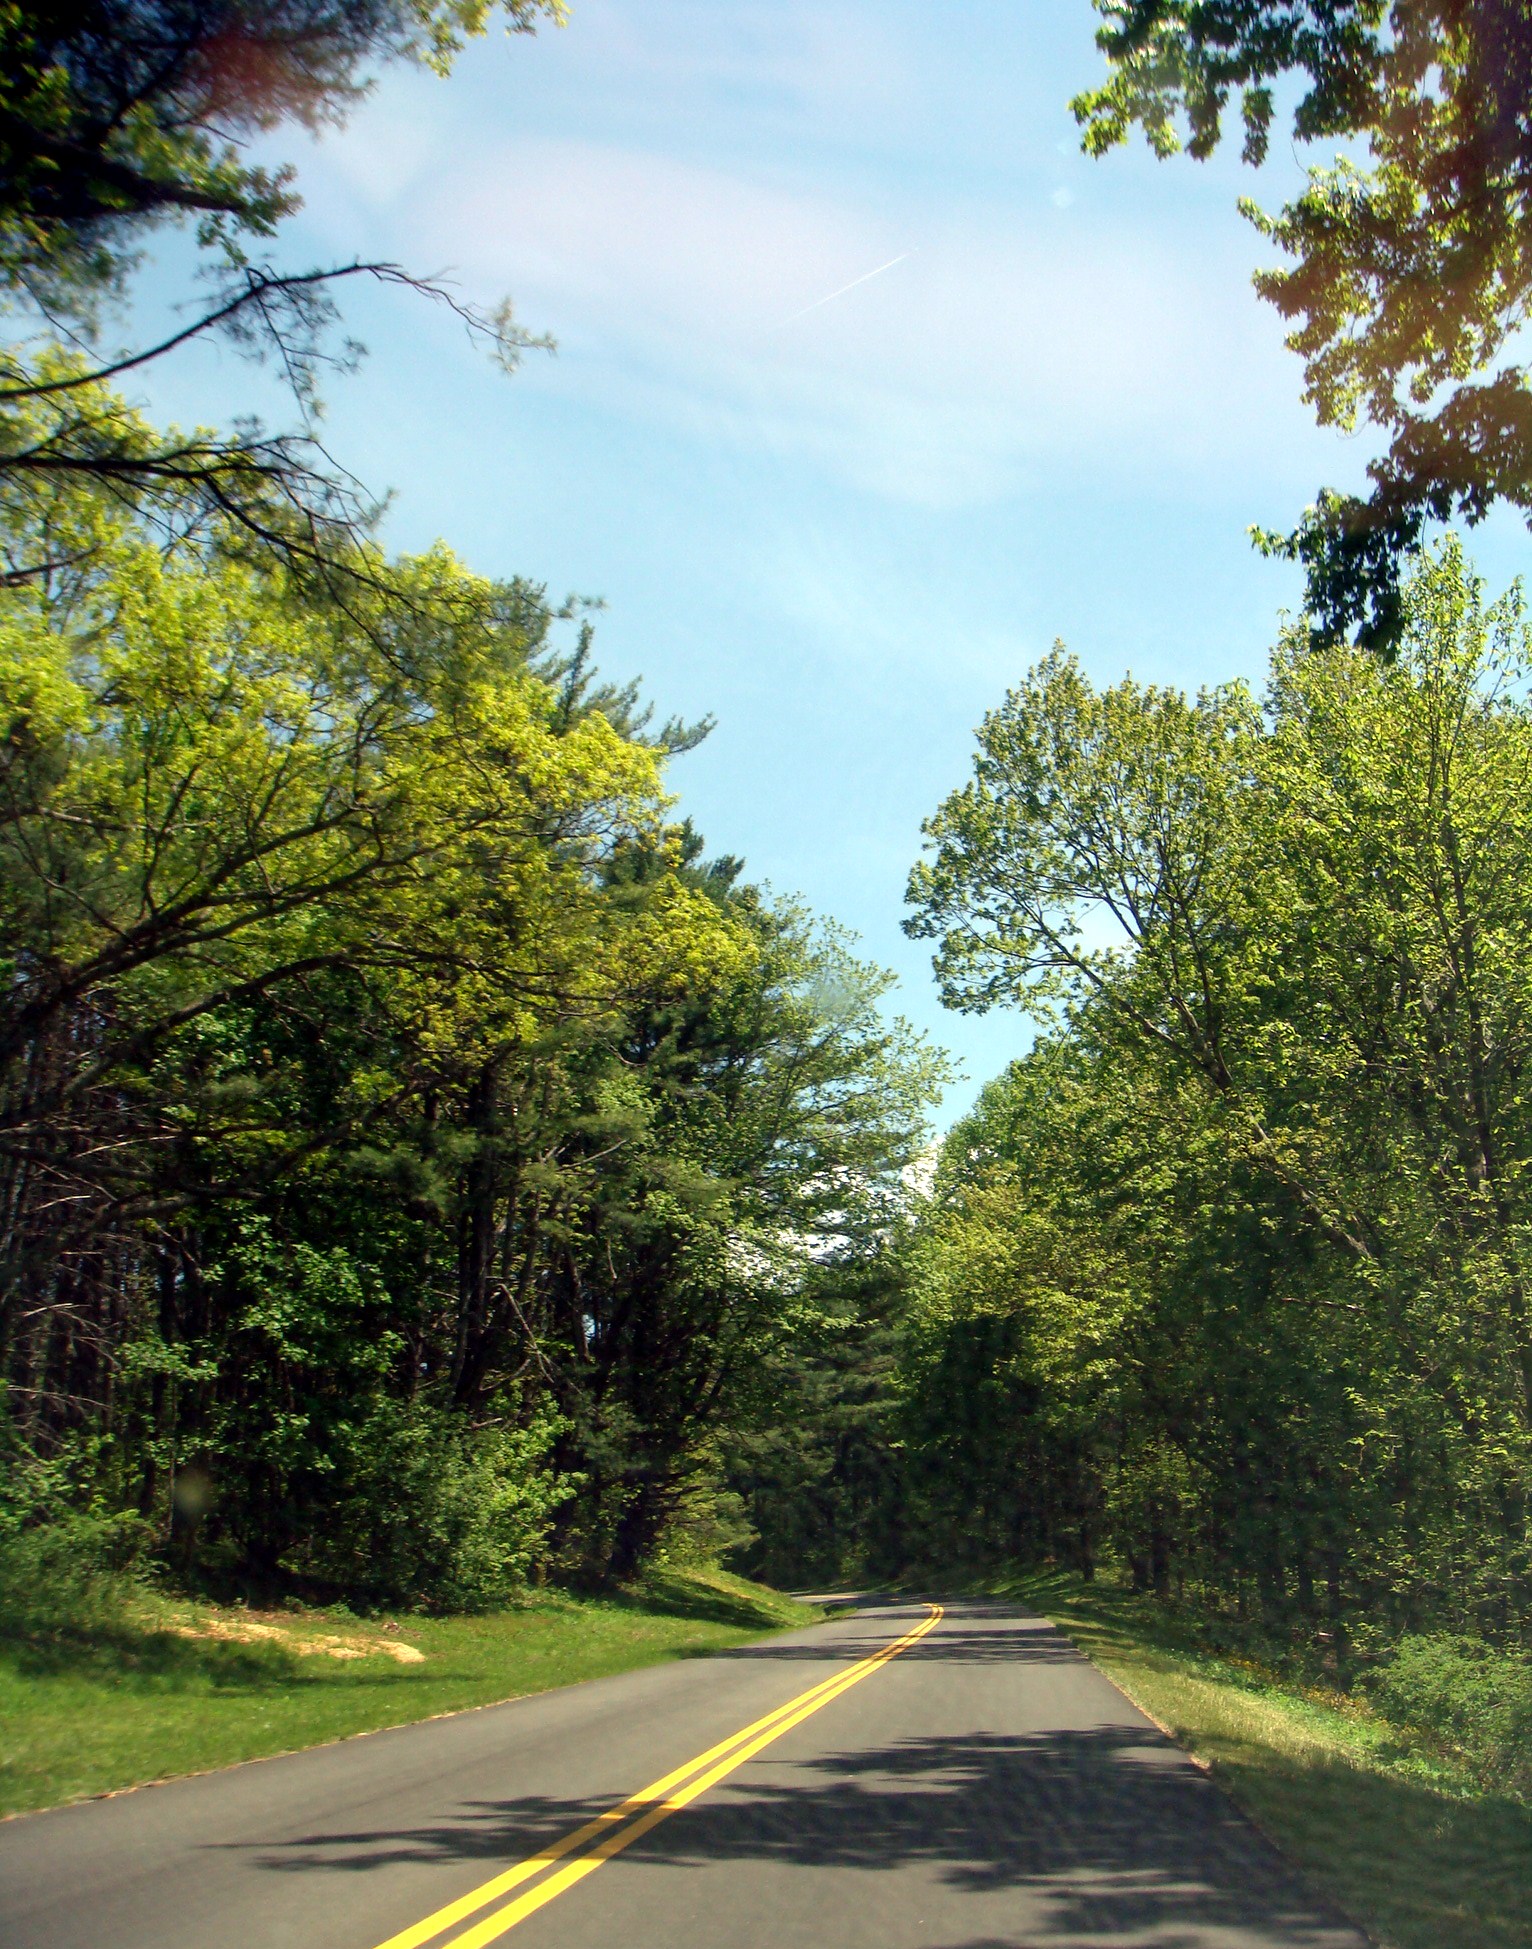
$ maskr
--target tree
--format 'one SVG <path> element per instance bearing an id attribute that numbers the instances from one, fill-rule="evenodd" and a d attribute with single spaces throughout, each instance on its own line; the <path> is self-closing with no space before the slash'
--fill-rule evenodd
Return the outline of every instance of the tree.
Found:
<path id="1" fill-rule="evenodd" d="M 344 603 L 313 604 L 301 579 L 242 559 L 216 527 L 165 540 L 132 511 L 78 486 L 12 514 L 7 545 L 56 565 L 0 591 L 0 1372 L 18 1434 L 47 1475 L 78 1466 L 82 1493 L 166 1527 L 182 1571 L 267 1591 L 291 1583 L 384 1601 L 489 1602 L 550 1552 L 578 1571 L 629 1575 L 722 1496 L 730 1437 L 773 1411 L 762 1376 L 789 1363 L 817 1290 L 864 1276 L 893 1224 L 943 1065 L 880 1007 L 890 980 L 795 904 L 770 900 L 668 817 L 661 766 L 706 728 L 651 720 L 636 691 L 593 672 L 588 620 L 567 648 L 541 590 L 473 578 L 443 549 L 394 563 L 370 550 Z"/>
<path id="2" fill-rule="evenodd" d="M 631 1576 L 691 1503 L 720 1489 L 731 1437 L 782 1406 L 762 1396 L 762 1376 L 811 1331 L 804 1295 L 876 1258 L 945 1069 L 904 1024 L 883 1022 L 878 1007 L 889 977 L 857 961 L 836 931 L 737 882 L 735 862 L 702 864 L 693 839 L 682 839 L 682 888 L 704 896 L 713 914 L 694 923 L 695 956 L 685 968 L 635 970 L 620 1003 L 565 1023 L 543 1048 L 509 1045 L 462 1089 L 464 1153 L 459 1195 L 461 1325 L 453 1388 L 471 1409 L 523 1372 L 539 1375 L 567 1424 L 556 1454 L 584 1485 L 560 1518 L 564 1556 L 581 1567 Z M 613 858 L 607 882 L 619 914 L 650 914 L 671 870 L 661 849 L 631 845 Z M 666 923 L 670 939 L 684 938 L 678 913 Z"/>
<path id="3" fill-rule="evenodd" d="M 277 6 L 242 0 L 90 0 L 90 4 L 11 5 L 0 12 L 0 301 L 43 335 L 42 353 L 21 344 L 0 360 L 0 495 L 30 497 L 56 483 L 91 480 L 130 504 L 214 513 L 258 551 L 331 574 L 361 566 L 348 547 L 369 519 L 368 497 L 326 454 L 314 431 L 321 370 L 353 361 L 360 348 L 331 346 L 336 282 L 360 275 L 416 289 L 449 306 L 508 368 L 535 342 L 517 326 L 508 303 L 483 311 L 391 264 L 369 262 L 284 273 L 260 255 L 298 202 L 290 170 L 267 170 L 242 156 L 242 143 L 287 121 L 339 123 L 365 92 L 376 63 L 406 58 L 445 72 L 465 38 L 485 30 L 491 0 L 285 0 Z M 207 332 L 221 332 L 249 355 L 272 359 L 291 387 L 302 419 L 295 433 L 155 434 L 116 413 L 107 384 Z M 192 219 L 212 289 L 196 318 L 156 344 L 106 357 L 87 356 L 155 224 Z M 559 0 L 505 0 L 503 11 L 513 32 L 565 17 Z M 43 562 L 13 561 L 10 576 L 37 573 Z"/>
<path id="4" fill-rule="evenodd" d="M 55 505 L 49 542 L 81 560 L 5 591 L 0 619 L 0 895 L 6 979 L 0 1018 L 0 1338 L 30 1374 L 71 1319 L 94 1340 L 102 1260 L 216 1188 L 229 1199 L 360 1128 L 440 1066 L 440 1047 L 468 1050 L 562 1008 L 599 1008 L 644 970 L 686 959 L 684 900 L 604 929 L 598 863 L 616 842 L 659 829 L 655 752 L 620 736 L 596 710 L 571 721 L 535 667 L 553 620 L 536 592 L 476 581 L 442 551 L 408 564 L 371 563 L 372 583 L 348 610 L 311 611 L 291 584 L 188 542 L 168 553 L 138 524 L 76 492 L 69 524 Z M 329 1077 L 327 1093 L 293 1118 L 270 1052 L 341 1005 L 367 1019 L 380 1051 Z"/>
<path id="5" fill-rule="evenodd" d="M 1532 743 L 1526 684 L 1532 640 L 1517 591 L 1492 606 L 1452 541 L 1424 558 L 1406 582 L 1396 661 L 1287 632 L 1261 709 L 1238 688 L 1187 697 L 1126 682 L 1099 693 L 1056 651 L 982 725 L 974 778 L 927 825 L 932 854 L 912 875 L 910 932 L 936 939 L 944 995 L 956 1006 L 1050 1009 L 1057 1038 L 1011 1077 L 981 1136 L 955 1136 L 917 1287 L 916 1309 L 943 1360 L 984 1321 L 989 1353 L 1027 1380 L 1016 1412 L 1060 1425 L 1095 1384 L 1067 1338 L 1116 1290 L 1119 1366 L 1089 1458 L 1099 1503 L 1153 1583 L 1174 1554 L 1200 1560 L 1214 1589 L 1253 1578 L 1262 1610 L 1278 1618 L 1286 1604 L 1350 1630 L 1373 1610 L 1519 1629 L 1532 1607 L 1527 1571 L 1532 1457 L 1532 1363 L 1527 1254 L 1532 1133 L 1522 1086 L 1532 1052 L 1532 913 L 1524 872 Z M 1275 1499 L 1258 1520 L 1237 1513 L 1255 1496 Z"/>
<path id="6" fill-rule="evenodd" d="M 1157 154 L 1210 155 L 1219 143 L 1230 98 L 1237 96 L 1248 163 L 1267 156 L 1281 82 L 1298 78 L 1291 130 L 1299 142 L 1338 141 L 1367 151 L 1310 171 L 1307 189 L 1273 217 L 1246 203 L 1246 212 L 1293 263 L 1257 276 L 1257 288 L 1293 326 L 1287 343 L 1304 358 L 1307 396 L 1321 423 L 1351 430 L 1364 421 L 1385 433 L 1388 451 L 1369 468 L 1373 489 L 1366 499 L 1325 491 L 1291 536 L 1262 536 L 1263 544 L 1305 564 L 1309 606 L 1321 638 L 1356 627 L 1358 642 L 1391 654 L 1402 631 L 1401 563 L 1432 521 L 1477 521 L 1499 500 L 1532 514 L 1532 378 L 1515 342 L 1532 296 L 1532 265 L 1524 241 L 1532 214 L 1532 14 L 1521 0 L 1230 0 L 1097 0 L 1111 79 L 1073 103 L 1089 152 L 1102 154 L 1140 125 Z"/>
<path id="7" fill-rule="evenodd" d="M 7 7 L 0 30 L 0 279 L 57 317 L 88 325 L 103 298 L 120 292 L 145 228 L 168 217 L 192 214 L 202 226 L 198 241 L 238 261 L 242 239 L 266 239 L 297 206 L 289 171 L 273 172 L 242 159 L 240 140 L 293 119 L 309 125 L 339 121 L 366 91 L 368 64 L 403 57 L 445 71 L 465 38 L 484 31 L 492 0 L 284 0 L 275 5 L 238 0 L 89 0 L 60 4 Z M 564 18 L 558 0 L 505 0 L 510 29 L 529 33 L 539 17 Z"/>

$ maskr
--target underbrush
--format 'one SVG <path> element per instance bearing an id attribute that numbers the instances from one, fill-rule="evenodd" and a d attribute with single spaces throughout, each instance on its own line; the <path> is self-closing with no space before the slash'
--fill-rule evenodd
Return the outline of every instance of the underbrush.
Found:
<path id="1" fill-rule="evenodd" d="M 1068 1591 L 1075 1614 L 1129 1621 L 1145 1641 L 1193 1660 L 1211 1660 L 1235 1682 L 1277 1685 L 1293 1697 L 1331 1702 L 1370 1726 L 1396 1759 L 1413 1761 L 1435 1776 L 1532 1802 L 1532 1655 L 1457 1633 L 1418 1634 L 1370 1645 L 1366 1656 L 1353 1659 L 1346 1680 L 1338 1676 L 1328 1643 L 1286 1638 L 1198 1606 L 1131 1592 L 1108 1574 L 1091 1581 L 1060 1573 L 984 1579 L 982 1587 L 995 1594 Z"/>
<path id="2" fill-rule="evenodd" d="M 1499 1651 L 1473 1639 L 1443 1635 L 1405 1638 L 1367 1682 L 1367 1691 L 1376 1709 L 1405 1738 L 1434 1749 L 1457 1761 L 1479 1785 L 1507 1792 L 1532 1805 L 1532 1659 L 1523 1653 Z"/>
<path id="3" fill-rule="evenodd" d="M 0 1533 L 0 1637 L 43 1643 L 74 1638 L 99 1638 L 126 1627 L 148 1592 L 143 1526 L 131 1518 L 75 1516 L 66 1521 Z"/>

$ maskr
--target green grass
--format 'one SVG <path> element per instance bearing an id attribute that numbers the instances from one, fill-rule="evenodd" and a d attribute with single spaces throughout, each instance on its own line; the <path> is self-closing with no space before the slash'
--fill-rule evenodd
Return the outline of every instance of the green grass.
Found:
<path id="1" fill-rule="evenodd" d="M 1532 1949 L 1532 1808 L 1507 1796 L 1482 1791 L 1450 1756 L 1426 1749 L 1353 1698 L 1299 1687 L 1257 1667 L 1198 1651 L 1193 1628 L 1145 1600 L 1058 1575 L 1019 1579 L 1005 1589 L 1057 1623 L 1134 1702 L 1207 1765 L 1240 1805 L 1317 1885 L 1388 1949 Z"/>
<path id="2" fill-rule="evenodd" d="M 400 1664 L 381 1651 L 343 1662 L 328 1656 L 299 1656 L 293 1647 L 307 1637 L 333 1637 L 380 1643 L 379 1625 L 341 1612 L 262 1613 L 284 1636 L 252 1643 L 176 1635 L 173 1626 L 240 1630 L 250 1614 L 148 1599 L 135 1616 L 94 1636 L 0 1643 L 0 1813 L 10 1814 L 312 1745 L 681 1657 L 703 1655 L 817 1619 L 820 1612 L 723 1572 L 652 1573 L 633 1593 L 601 1597 L 538 1593 L 521 1608 L 484 1617 L 404 1618 L 385 1641 L 412 1645 L 425 1655 L 421 1663 Z"/>

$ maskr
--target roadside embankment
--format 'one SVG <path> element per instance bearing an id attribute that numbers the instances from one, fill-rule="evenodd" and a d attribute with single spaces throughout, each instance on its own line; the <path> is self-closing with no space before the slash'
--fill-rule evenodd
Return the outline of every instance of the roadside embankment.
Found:
<path id="1" fill-rule="evenodd" d="M 1144 1711 L 1202 1761 L 1247 1813 L 1323 1889 L 1387 1949 L 1532 1949 L 1532 1803 L 1508 1788 L 1485 1786 L 1482 1764 L 1438 1734 L 1385 1717 L 1381 1699 L 1299 1684 L 1256 1663 L 1199 1649 L 1195 1622 L 1123 1592 L 1062 1575 L 1022 1577 L 991 1589 L 1027 1603 L 1053 1621 Z"/>
<path id="2" fill-rule="evenodd" d="M 817 1619 L 821 1612 L 760 1586 L 714 1571 L 654 1572 L 633 1590 L 596 1597 L 539 1591 L 516 1608 L 480 1616 L 361 1618 L 342 1609 L 261 1611 L 183 1602 L 145 1592 L 134 1604 L 81 1626 L 0 1636 L 0 1814 L 11 1814 L 288 1751 L 678 1658 L 720 1650 Z"/>

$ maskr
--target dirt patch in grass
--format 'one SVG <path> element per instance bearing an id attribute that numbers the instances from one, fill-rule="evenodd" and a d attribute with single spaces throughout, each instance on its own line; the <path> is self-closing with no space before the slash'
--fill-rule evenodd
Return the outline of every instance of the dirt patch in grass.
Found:
<path id="1" fill-rule="evenodd" d="M 191 1622 L 173 1622 L 165 1627 L 175 1636 L 229 1643 L 271 1643 L 280 1645 L 299 1657 L 323 1656 L 346 1661 L 376 1655 L 385 1656 L 401 1664 L 420 1664 L 426 1655 L 416 1647 L 396 1639 L 324 1633 L 306 1636 L 288 1625 L 255 1616 L 226 1616 L 210 1615 Z"/>

